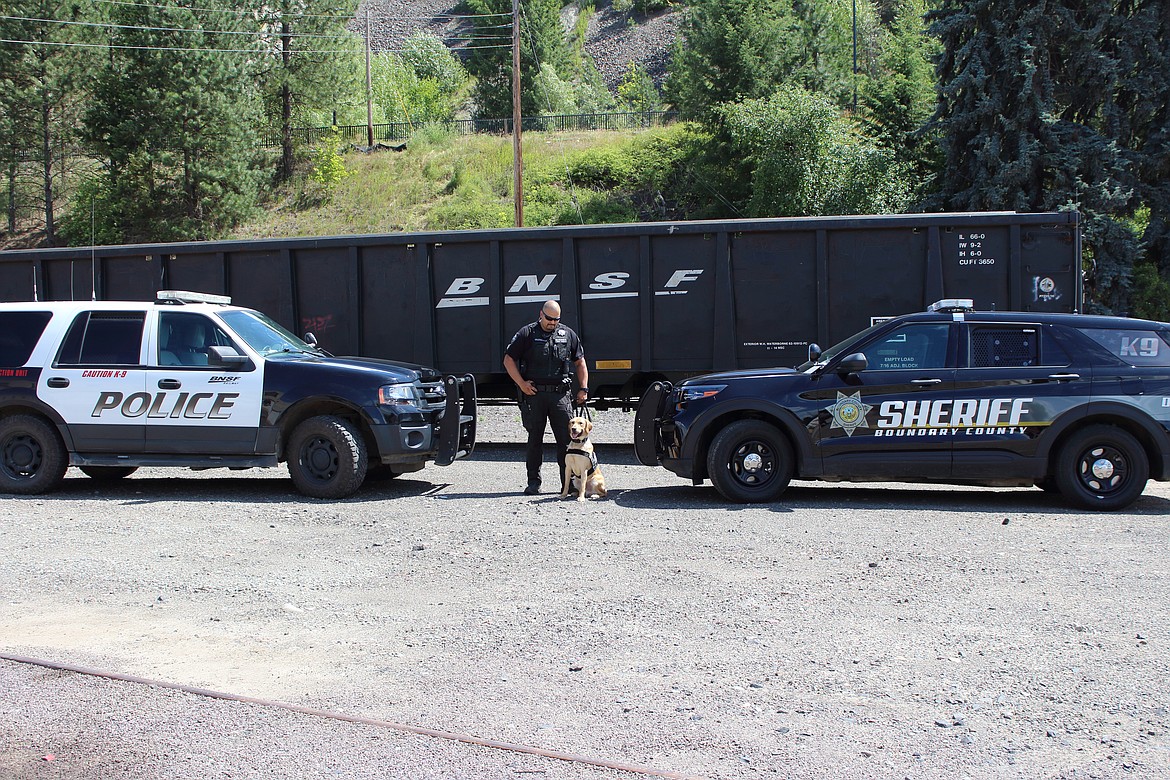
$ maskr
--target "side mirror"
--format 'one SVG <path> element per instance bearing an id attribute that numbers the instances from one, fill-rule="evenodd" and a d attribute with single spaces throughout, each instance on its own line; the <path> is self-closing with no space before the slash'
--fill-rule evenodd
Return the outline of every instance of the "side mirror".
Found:
<path id="1" fill-rule="evenodd" d="M 858 373 L 865 370 L 868 366 L 868 362 L 864 353 L 859 352 L 850 354 L 844 358 L 838 363 L 837 368 L 838 373 L 843 374 L 851 374 Z"/>
<path id="2" fill-rule="evenodd" d="M 811 343 L 808 348 L 808 362 L 816 362 L 822 354 L 822 350 L 817 343 Z"/>
<path id="3" fill-rule="evenodd" d="M 249 363 L 249 358 L 245 355 L 240 354 L 233 346 L 227 346 L 213 345 L 208 348 L 208 364 L 212 365 L 243 368 Z"/>
<path id="4" fill-rule="evenodd" d="M 306 332 L 303 338 L 305 342 L 314 347 L 316 347 L 318 343 L 315 335 L 311 332 Z"/>

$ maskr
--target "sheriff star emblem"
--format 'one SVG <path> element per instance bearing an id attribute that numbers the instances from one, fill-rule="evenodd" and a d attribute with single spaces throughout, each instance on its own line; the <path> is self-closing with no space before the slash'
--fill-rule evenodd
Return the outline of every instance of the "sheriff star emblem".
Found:
<path id="1" fill-rule="evenodd" d="M 850 437 L 856 429 L 862 427 L 869 428 L 866 416 L 873 407 L 862 402 L 859 391 L 848 395 L 838 391 L 836 403 L 826 408 L 832 415 L 831 429 L 836 428 L 843 428 Z"/>

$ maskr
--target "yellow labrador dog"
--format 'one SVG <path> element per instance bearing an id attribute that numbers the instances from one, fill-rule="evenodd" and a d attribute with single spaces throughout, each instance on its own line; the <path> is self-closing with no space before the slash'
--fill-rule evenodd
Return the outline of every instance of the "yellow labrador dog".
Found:
<path id="1" fill-rule="evenodd" d="M 597 461 L 593 445 L 588 438 L 593 426 L 592 422 L 583 417 L 570 418 L 569 429 L 571 440 L 567 448 L 563 489 L 560 498 L 567 497 L 571 487 L 577 491 L 577 501 L 583 502 L 588 494 L 603 498 L 607 496 L 604 477 Z"/>

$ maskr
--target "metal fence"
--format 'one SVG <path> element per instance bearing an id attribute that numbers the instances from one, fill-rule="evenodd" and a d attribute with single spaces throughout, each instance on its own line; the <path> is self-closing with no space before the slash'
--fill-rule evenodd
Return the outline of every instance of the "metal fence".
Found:
<path id="1" fill-rule="evenodd" d="M 609 130 L 658 127 L 677 121 L 677 111 L 645 111 L 641 112 L 619 112 L 525 117 L 521 119 L 521 132 L 546 131 Z M 471 119 L 429 123 L 459 135 L 486 134 L 509 135 L 513 132 L 513 119 Z M 374 143 L 381 141 L 399 142 L 408 139 L 424 125 L 416 123 L 400 123 L 373 124 Z M 294 143 L 311 144 L 318 142 L 332 131 L 331 127 L 296 128 L 292 130 Z M 368 139 L 369 125 L 338 125 L 337 130 L 344 141 L 365 144 Z M 268 139 L 266 146 L 273 147 L 282 145 L 280 139 Z"/>

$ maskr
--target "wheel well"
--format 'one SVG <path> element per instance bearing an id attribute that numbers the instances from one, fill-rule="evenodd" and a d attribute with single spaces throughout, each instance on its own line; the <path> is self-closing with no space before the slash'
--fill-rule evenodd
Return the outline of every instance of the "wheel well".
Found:
<path id="1" fill-rule="evenodd" d="M 280 421 L 280 444 L 278 456 L 281 461 L 286 460 L 285 446 L 295 428 L 302 422 L 313 417 L 325 415 L 337 417 L 346 420 L 356 427 L 363 439 L 372 459 L 376 453 L 375 441 L 369 426 L 359 411 L 343 403 L 326 399 L 315 399 L 301 402 L 285 412 Z"/>
<path id="2" fill-rule="evenodd" d="M 1073 435 L 1088 426 L 1095 425 L 1112 425 L 1134 436 L 1142 447 L 1149 461 L 1151 474 L 1163 473 L 1164 467 L 1161 453 L 1153 437 L 1143 426 L 1132 420 L 1125 417 L 1105 414 L 1107 415 L 1092 415 L 1062 430 L 1047 452 L 1047 476 L 1053 476 L 1055 469 L 1055 461 L 1066 441 Z"/>
<path id="3" fill-rule="evenodd" d="M 757 410 L 743 409 L 727 412 L 712 420 L 704 429 L 695 452 L 694 465 L 694 479 L 709 479 L 707 468 L 707 454 L 714 439 L 723 428 L 734 422 L 742 420 L 756 420 L 768 423 L 774 427 L 790 446 L 793 457 L 793 479 L 800 475 L 800 464 L 799 450 L 789 431 L 780 422 L 776 417 Z"/>

